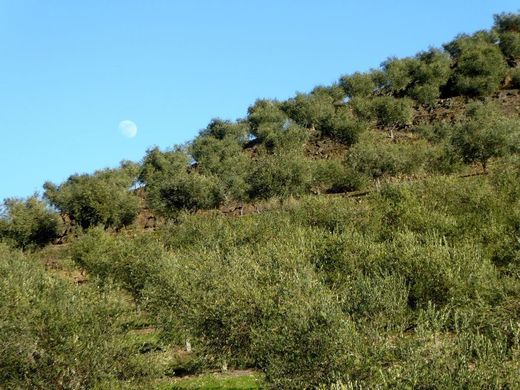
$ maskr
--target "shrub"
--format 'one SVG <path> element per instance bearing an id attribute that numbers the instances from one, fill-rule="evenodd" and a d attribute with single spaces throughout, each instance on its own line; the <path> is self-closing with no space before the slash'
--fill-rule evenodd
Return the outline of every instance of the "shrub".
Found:
<path id="1" fill-rule="evenodd" d="M 361 73 L 357 72 L 351 75 L 341 77 L 340 81 L 340 85 L 343 89 L 345 93 L 349 98 L 358 97 L 367 97 L 371 96 L 377 89 L 377 85 L 376 80 L 374 76 L 375 71 L 367 73 Z"/>
<path id="2" fill-rule="evenodd" d="M 417 65 L 412 74 L 413 80 L 412 84 L 407 92 L 408 96 L 423 104 L 433 105 L 439 97 L 443 89 L 447 83 L 451 74 L 451 60 L 447 54 L 434 49 L 420 53 L 415 57 L 418 59 Z"/>
<path id="3" fill-rule="evenodd" d="M 499 35 L 499 45 L 504 55 L 512 66 L 517 65 L 520 58 L 520 15 L 511 13 L 503 13 L 494 16 L 495 22 L 494 27 Z"/>
<path id="4" fill-rule="evenodd" d="M 288 123 L 281 128 L 271 129 L 270 133 L 263 138 L 262 145 L 264 146 L 268 153 L 276 153 L 280 154 L 287 153 L 292 153 L 301 154 L 305 143 L 309 138 L 309 131 L 302 127 L 293 123 Z"/>
<path id="5" fill-rule="evenodd" d="M 159 214 L 166 217 L 175 217 L 182 210 L 193 212 L 202 209 L 209 209 L 217 207 L 221 204 L 224 198 L 222 191 L 221 184 L 217 178 L 213 176 L 199 174 L 195 172 L 189 173 L 184 172 L 172 177 L 165 177 L 161 180 L 153 181 L 147 188 L 147 195 L 148 203 L 152 209 Z"/>
<path id="6" fill-rule="evenodd" d="M 24 200 L 18 199 L 8 199 L 4 201 L 4 211 L 0 219 L 0 239 L 6 240 L 13 243 L 17 247 L 24 249 L 32 247 L 41 247 L 53 241 L 60 234 L 61 226 L 61 221 L 57 213 L 51 210 L 35 195 Z"/>
<path id="7" fill-rule="evenodd" d="M 188 167 L 188 156 L 185 149 L 176 148 L 171 151 L 164 152 L 154 149 L 148 151 L 143 161 L 140 179 L 146 186 L 146 198 L 148 206 L 155 212 L 165 217 L 176 217 L 181 210 L 194 211 L 201 209 L 217 207 L 223 201 L 224 197 L 222 184 L 218 177 L 212 174 L 201 174 L 192 167 Z M 208 157 L 208 166 L 215 170 L 214 162 L 210 159 L 208 154 L 204 155 L 199 149 L 201 159 Z M 223 145 L 217 142 L 219 147 Z"/>
<path id="8" fill-rule="evenodd" d="M 131 186 L 135 181 L 137 170 L 135 165 L 123 163 L 120 169 L 109 169 L 98 171 L 91 175 L 73 175 L 66 181 L 58 186 L 46 181 L 44 185 L 46 198 L 63 213 L 68 214 L 72 221 L 84 228 L 101 224 L 107 227 L 119 228 L 132 223 L 138 212 L 139 206 L 139 200 L 137 196 L 129 191 Z"/>
<path id="9" fill-rule="evenodd" d="M 516 88 L 520 88 L 520 68 L 516 68 L 511 71 L 511 87 Z"/>
<path id="10" fill-rule="evenodd" d="M 200 132 L 200 136 L 204 137 L 209 136 L 215 138 L 219 140 L 230 139 L 240 144 L 246 142 L 249 128 L 246 122 L 232 122 L 228 120 L 224 120 L 216 118 L 211 120 L 211 121 L 205 129 Z"/>
<path id="11" fill-rule="evenodd" d="M 327 135 L 345 144 L 351 145 L 357 142 L 361 133 L 363 133 L 368 127 L 368 123 L 357 118 L 348 107 L 342 107 L 337 109 L 333 117 L 330 118 L 328 123 L 324 124 L 322 128 L 323 134 Z"/>
<path id="12" fill-rule="evenodd" d="M 281 104 L 278 102 L 270 100 L 257 100 L 254 105 L 250 106 L 248 109 L 248 115 L 247 120 L 249 121 L 251 128 L 251 133 L 262 142 L 273 130 L 283 128 L 289 118 L 281 108 Z"/>
<path id="13" fill-rule="evenodd" d="M 506 75 L 506 66 L 504 58 L 499 48 L 489 34 L 481 32 L 470 37 L 464 35 L 460 36 L 445 46 L 446 50 L 450 53 L 455 62 L 453 74 L 450 80 L 450 86 L 453 93 L 458 95 L 475 96 L 489 96 L 499 88 Z"/>
<path id="14" fill-rule="evenodd" d="M 281 154 L 267 155 L 262 157 L 255 162 L 248 177 L 247 182 L 250 187 L 249 194 L 250 198 L 254 199 L 256 198 L 267 199 L 274 196 L 286 197 L 306 193 L 310 190 L 312 176 L 309 164 L 302 156 L 294 153 Z"/>
<path id="15" fill-rule="evenodd" d="M 165 258 L 165 252 L 161 244 L 151 234 L 146 234 L 135 237 L 119 236 L 115 237 L 98 228 L 93 228 L 72 243 L 71 256 L 77 265 L 84 269 L 92 275 L 98 278 L 102 285 L 109 285 L 113 280 L 131 293 L 135 301 L 139 302 L 141 298 L 141 292 L 148 282 L 155 278 L 162 262 Z"/>
<path id="16" fill-rule="evenodd" d="M 345 166 L 343 162 L 339 160 L 319 160 L 314 163 L 313 182 L 313 186 L 330 193 L 337 193 L 357 190 L 361 188 L 364 184 L 363 178 Z"/>
<path id="17" fill-rule="evenodd" d="M 393 143 L 383 140 L 380 136 L 378 140 L 373 133 L 372 136 L 374 139 L 369 139 L 368 136 L 352 147 L 349 151 L 345 159 L 346 166 L 356 172 L 361 173 L 371 178 L 377 178 L 386 175 L 409 174 L 421 170 L 426 160 L 429 145 L 423 142 L 418 141 L 413 144 Z"/>
<path id="18" fill-rule="evenodd" d="M 466 163 L 479 162 L 485 171 L 487 163 L 490 158 L 500 156 L 505 152 L 507 145 L 507 136 L 510 129 L 511 122 L 498 112 L 493 106 L 476 103 L 468 107 L 467 116 L 466 120 L 456 127 L 451 139 L 451 143 L 456 154 Z"/>
<path id="19" fill-rule="evenodd" d="M 175 327 L 180 327 L 192 338 L 194 346 L 215 365 L 225 363 L 240 367 L 253 365 L 263 370 L 271 386 L 279 388 L 300 388 L 329 382 L 341 377 L 351 362 L 348 351 L 351 346 L 356 343 L 356 332 L 348 319 L 344 317 L 333 295 L 319 283 L 312 268 L 307 264 L 301 247 L 298 243 L 303 238 L 287 233 L 284 238 L 273 239 L 253 252 L 250 248 L 236 249 L 223 256 L 218 252 L 201 249 L 197 252 L 178 256 L 165 272 L 162 285 L 149 286 L 150 303 L 165 322 L 180 321 Z M 189 259 L 195 254 L 202 260 L 194 262 Z M 162 296 L 170 296 L 165 307 Z"/>
<path id="20" fill-rule="evenodd" d="M 406 89 L 415 81 L 413 77 L 413 70 L 418 67 L 418 61 L 413 58 L 405 58 L 401 59 L 391 58 L 382 63 L 382 67 L 385 77 L 385 87 L 388 91 L 397 96 L 400 97 L 404 96 Z"/>
<path id="21" fill-rule="evenodd" d="M 290 99 L 282 104 L 283 111 L 293 120 L 299 125 L 309 129 L 314 129 L 320 131 L 331 119 L 335 114 L 335 98 L 323 90 L 317 90 L 310 94 L 299 94 L 294 98 Z"/>
<path id="22" fill-rule="evenodd" d="M 47 273 L 39 263 L 23 257 L 20 253 L 8 250 L 0 244 L 0 299 L 3 303 L 0 307 L 0 343 L 2 347 L 2 358 L 0 362 L 0 388 L 61 389 L 73 389 L 92 388 L 106 380 L 117 378 L 126 358 L 119 345 L 120 317 L 128 310 L 116 296 L 100 292 L 88 286 L 76 288 L 70 282 Z"/>
<path id="23" fill-rule="evenodd" d="M 372 109 L 379 125 L 385 127 L 390 127 L 397 128 L 404 127 L 411 124 L 413 117 L 413 100 L 406 98 L 396 98 L 389 96 L 381 96 L 373 99 L 372 104 Z"/>
<path id="24" fill-rule="evenodd" d="M 190 152 L 197 164 L 197 172 L 206 175 L 212 175 L 218 178 L 223 188 L 224 197 L 228 199 L 244 200 L 247 193 L 247 186 L 245 182 L 245 177 L 249 168 L 251 158 L 244 153 L 242 145 L 232 138 L 228 137 L 221 139 L 206 135 L 199 135 L 190 146 Z"/>

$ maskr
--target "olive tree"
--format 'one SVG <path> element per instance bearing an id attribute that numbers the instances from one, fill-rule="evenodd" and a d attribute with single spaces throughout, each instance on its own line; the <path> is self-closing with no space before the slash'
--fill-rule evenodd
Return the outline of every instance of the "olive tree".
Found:
<path id="1" fill-rule="evenodd" d="M 455 127 L 454 131 L 451 138 L 451 144 L 454 151 L 464 163 L 470 163 L 476 162 L 480 163 L 485 172 L 489 158 L 501 156 L 506 151 L 508 138 L 508 134 L 511 129 L 511 123 L 492 106 L 477 103 L 470 106 L 467 113 L 467 119 Z"/>
<path id="2" fill-rule="evenodd" d="M 14 244 L 14 246 L 22 248 L 39 247 L 51 242 L 59 236 L 61 228 L 61 220 L 58 214 L 47 206 L 36 194 L 26 199 L 9 198 L 4 201 L 3 210 L 0 216 L 0 238 Z"/>
<path id="3" fill-rule="evenodd" d="M 502 13 L 494 16 L 495 23 L 494 27 L 499 36 L 499 46 L 511 66 L 516 66 L 520 64 L 520 14 L 508 13 Z"/>
<path id="4" fill-rule="evenodd" d="M 464 95 L 472 97 L 477 96 L 487 96 L 498 90 L 506 75 L 507 69 L 506 63 L 501 51 L 497 44 L 493 35 L 487 32 L 480 32 L 471 36 L 461 35 L 444 47 L 454 59 L 454 68 L 452 76 L 449 83 L 452 93 L 459 95 Z"/>
<path id="5" fill-rule="evenodd" d="M 130 189 L 136 179 L 138 165 L 124 161 L 119 169 L 106 169 L 90 174 L 72 175 L 64 182 L 58 186 L 50 182 L 44 184 L 45 191 L 44 195 L 56 208 L 70 217 L 73 222 L 84 228 L 101 224 L 107 227 L 119 228 L 132 223 L 139 210 L 139 198 Z"/>

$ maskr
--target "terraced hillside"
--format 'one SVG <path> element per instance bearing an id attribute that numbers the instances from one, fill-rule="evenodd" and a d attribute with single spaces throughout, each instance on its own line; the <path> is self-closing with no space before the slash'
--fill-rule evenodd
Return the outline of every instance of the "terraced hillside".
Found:
<path id="1" fill-rule="evenodd" d="M 382 388 L 520 388 L 520 345 L 520 14 L 498 14 L 491 30 L 458 36 L 441 49 L 432 49 L 404 59 L 387 59 L 378 70 L 343 76 L 334 85 L 322 86 L 284 101 L 258 100 L 252 104 L 244 118 L 234 121 L 214 119 L 192 142 L 166 150 L 150 149 L 139 163 L 124 161 L 120 167 L 72 177 L 60 184 L 44 183 L 44 197 L 5 200 L 0 225 L 0 387 L 58 389 L 294 388 L 343 389 Z"/>

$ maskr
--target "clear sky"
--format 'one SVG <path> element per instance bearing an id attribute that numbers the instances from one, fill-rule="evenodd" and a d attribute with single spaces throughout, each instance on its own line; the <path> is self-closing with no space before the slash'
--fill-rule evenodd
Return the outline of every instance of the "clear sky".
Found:
<path id="1" fill-rule="evenodd" d="M 505 11 L 518 11 L 519 1 L 462 0 L 438 1 L 404 0 L 355 1 L 351 0 L 98 0 L 80 1 L 58 0 L 0 0 L 0 199 L 13 196 L 24 197 L 40 190 L 44 181 L 61 182 L 74 173 L 82 173 L 115 166 L 123 159 L 139 161 L 149 147 L 156 145 L 162 148 L 189 141 L 213 118 L 234 119 L 245 116 L 248 106 L 258 98 L 286 99 L 298 91 L 305 92 L 320 84 L 330 84 L 344 74 L 376 67 L 389 56 L 405 56 L 447 42 L 460 32 L 470 33 L 491 26 L 493 14 Z M 138 130 L 136 136 L 131 138 L 135 131 L 130 122 L 123 123 L 124 135 L 119 126 L 123 120 L 134 121 Z"/>

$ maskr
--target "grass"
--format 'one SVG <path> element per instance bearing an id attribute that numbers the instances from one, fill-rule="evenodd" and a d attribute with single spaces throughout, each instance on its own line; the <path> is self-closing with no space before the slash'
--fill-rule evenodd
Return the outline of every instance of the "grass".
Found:
<path id="1" fill-rule="evenodd" d="M 162 390 L 193 389 L 260 389 L 264 387 L 262 375 L 256 372 L 248 371 L 231 371 L 227 373 L 211 373 L 193 377 L 188 377 L 180 379 L 171 386 L 161 387 Z"/>

